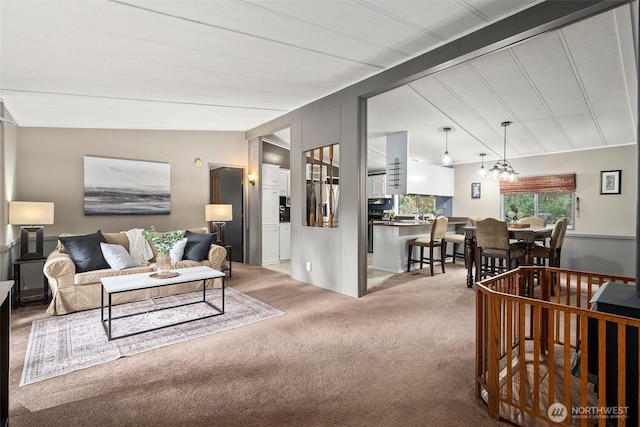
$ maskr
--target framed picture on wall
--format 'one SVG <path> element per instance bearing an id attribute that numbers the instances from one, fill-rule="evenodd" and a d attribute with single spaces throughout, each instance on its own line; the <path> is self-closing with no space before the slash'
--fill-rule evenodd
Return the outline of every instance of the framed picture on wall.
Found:
<path id="1" fill-rule="evenodd" d="M 608 171 L 601 171 L 600 176 L 600 194 L 621 194 L 621 170 L 612 170 Z"/>
<path id="2" fill-rule="evenodd" d="M 85 156 L 84 161 L 84 215 L 170 215 L 170 167 L 169 163 Z"/>
<path id="3" fill-rule="evenodd" d="M 481 195 L 481 184 L 480 182 L 476 182 L 471 184 L 471 198 L 474 199 L 480 199 Z"/>

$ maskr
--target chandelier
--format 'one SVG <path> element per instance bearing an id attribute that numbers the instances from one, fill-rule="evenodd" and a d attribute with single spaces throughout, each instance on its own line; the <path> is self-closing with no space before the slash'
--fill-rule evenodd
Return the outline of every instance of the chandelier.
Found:
<path id="1" fill-rule="evenodd" d="M 506 127 L 513 123 L 509 121 L 505 121 L 500 124 L 504 127 L 504 140 L 503 159 L 496 162 L 493 167 L 489 171 L 489 176 L 492 178 L 497 179 L 501 181 L 515 181 L 517 173 L 514 170 L 509 161 L 506 160 L 506 145 L 507 141 L 506 134 Z"/>

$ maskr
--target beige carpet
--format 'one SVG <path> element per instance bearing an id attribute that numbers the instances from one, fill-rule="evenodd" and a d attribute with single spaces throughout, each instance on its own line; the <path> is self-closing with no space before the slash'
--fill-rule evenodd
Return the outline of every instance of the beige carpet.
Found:
<path id="1" fill-rule="evenodd" d="M 283 316 L 142 353 L 25 386 L 18 387 L 32 321 L 46 317 L 43 306 L 24 307 L 13 311 L 10 383 L 10 426 L 426 426 L 491 426 L 499 423 L 486 416 L 486 406 L 474 396 L 475 293 L 465 286 L 466 273 L 462 266 L 447 265 L 447 273 L 430 277 L 428 273 L 396 275 L 361 299 L 355 299 L 295 281 L 280 273 L 234 262 L 234 274 L 227 284 L 288 314 Z"/>

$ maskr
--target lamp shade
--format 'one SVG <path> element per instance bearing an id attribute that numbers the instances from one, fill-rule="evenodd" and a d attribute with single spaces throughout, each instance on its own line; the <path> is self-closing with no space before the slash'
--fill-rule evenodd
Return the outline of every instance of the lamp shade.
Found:
<path id="1" fill-rule="evenodd" d="M 210 204 L 205 206 L 205 217 L 206 221 L 212 221 L 216 222 L 230 221 L 233 219 L 232 214 L 232 204 Z"/>
<path id="2" fill-rule="evenodd" d="M 8 223 L 15 225 L 43 225 L 54 224 L 54 202 L 34 202 L 12 201 L 9 204 L 9 214 Z"/>

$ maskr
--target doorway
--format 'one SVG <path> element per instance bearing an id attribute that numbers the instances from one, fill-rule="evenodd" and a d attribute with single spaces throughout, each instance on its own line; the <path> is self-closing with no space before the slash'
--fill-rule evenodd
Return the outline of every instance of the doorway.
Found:
<path id="1" fill-rule="evenodd" d="M 210 203 L 215 204 L 228 204 L 232 205 L 232 221 L 226 222 L 225 239 L 225 244 L 232 246 L 231 256 L 231 260 L 235 262 L 244 262 L 244 241 L 243 232 L 244 210 L 244 172 L 242 168 L 223 167 L 219 167 L 210 170 Z"/>

